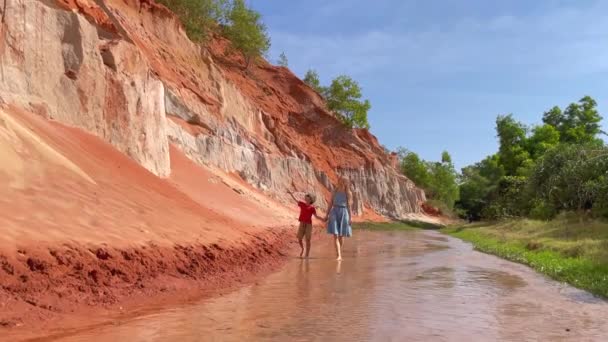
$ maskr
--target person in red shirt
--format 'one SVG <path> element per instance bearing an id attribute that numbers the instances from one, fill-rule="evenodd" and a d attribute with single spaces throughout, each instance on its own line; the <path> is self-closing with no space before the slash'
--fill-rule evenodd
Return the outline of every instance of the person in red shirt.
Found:
<path id="1" fill-rule="evenodd" d="M 312 216 L 315 216 L 316 218 L 324 221 L 324 219 L 318 216 L 316 212 L 316 209 L 313 205 L 315 199 L 312 194 L 306 194 L 304 200 L 305 201 L 300 201 L 296 198 L 292 192 L 288 192 L 291 196 L 297 203 L 300 208 L 299 223 L 299 228 L 297 234 L 298 241 L 300 245 L 301 249 L 300 257 L 304 256 L 304 247 L 303 240 L 306 236 L 306 251 L 305 258 L 308 258 L 309 256 L 311 246 L 312 226 Z"/>

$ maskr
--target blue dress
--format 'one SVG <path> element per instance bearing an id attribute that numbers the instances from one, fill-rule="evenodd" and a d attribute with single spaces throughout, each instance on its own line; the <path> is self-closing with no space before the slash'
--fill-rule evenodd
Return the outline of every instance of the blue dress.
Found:
<path id="1" fill-rule="evenodd" d="M 349 237 L 352 236 L 352 229 L 349 223 L 349 213 L 347 207 L 347 194 L 343 192 L 336 192 L 334 195 L 334 199 L 333 206 L 329 215 L 327 227 L 327 233 L 329 234 Z"/>

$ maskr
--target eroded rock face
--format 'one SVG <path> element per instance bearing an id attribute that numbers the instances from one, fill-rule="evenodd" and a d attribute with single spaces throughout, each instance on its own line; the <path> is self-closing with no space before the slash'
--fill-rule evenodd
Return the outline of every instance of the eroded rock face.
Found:
<path id="1" fill-rule="evenodd" d="M 320 208 L 325 208 L 332 185 L 341 175 L 351 180 L 353 196 L 353 212 L 362 214 L 364 206 L 384 215 L 397 218 L 420 211 L 420 203 L 425 200 L 424 193 L 395 169 L 395 163 L 368 131 L 347 131 L 325 107 L 321 98 L 287 69 L 271 66 L 265 62 L 244 72 L 237 56 L 223 56 L 225 41 L 219 38 L 204 49 L 189 41 L 174 15 L 165 8 L 147 0 L 50 0 L 46 1 L 14 0 L 8 3 L 0 50 L 0 99 L 5 103 L 14 104 L 69 125 L 80 127 L 104 139 L 157 175 L 163 177 L 170 175 L 169 141 L 196 163 L 236 174 L 271 197 L 285 199 L 287 189 L 316 193 Z"/>
<path id="2" fill-rule="evenodd" d="M 45 2 L 28 0 L 7 1 L 5 23 L 2 29 L 2 38 L 0 52 L 0 98 L 2 102 L 17 105 L 63 123 L 81 128 L 101 137 L 157 175 L 166 177 L 170 172 L 169 157 L 164 108 L 164 90 L 162 82 L 153 75 L 147 61 L 134 45 L 119 39 L 107 39 L 100 37 L 100 30 L 80 14 L 54 7 Z"/>
<path id="3" fill-rule="evenodd" d="M 420 213 L 420 206 L 425 200 L 424 192 L 416 187 L 415 184 L 403 176 L 396 174 L 393 169 L 385 167 L 375 168 L 362 168 L 355 170 L 340 170 L 340 174 L 350 181 L 354 195 L 353 212 L 362 213 L 364 204 L 380 214 L 396 219 L 402 218 L 411 213 Z"/>

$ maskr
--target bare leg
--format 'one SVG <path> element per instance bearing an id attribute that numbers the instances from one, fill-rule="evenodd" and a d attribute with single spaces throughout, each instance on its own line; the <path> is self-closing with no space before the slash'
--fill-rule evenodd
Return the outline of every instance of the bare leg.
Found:
<path id="1" fill-rule="evenodd" d="M 300 258 L 302 258 L 304 251 L 303 239 L 302 238 L 298 238 L 298 240 L 301 250 L 300 254 Z"/>
<path id="2" fill-rule="evenodd" d="M 336 251 L 337 256 L 336 260 L 341 260 L 341 250 L 340 241 L 337 234 L 335 235 L 334 236 L 334 240 Z"/>
<path id="3" fill-rule="evenodd" d="M 338 240 L 340 245 L 340 256 L 342 253 L 343 246 L 344 244 L 344 240 L 343 236 L 339 236 Z"/>
<path id="4" fill-rule="evenodd" d="M 308 238 L 306 240 L 306 251 L 305 258 L 308 258 L 310 253 L 311 245 L 311 240 L 312 239 Z"/>

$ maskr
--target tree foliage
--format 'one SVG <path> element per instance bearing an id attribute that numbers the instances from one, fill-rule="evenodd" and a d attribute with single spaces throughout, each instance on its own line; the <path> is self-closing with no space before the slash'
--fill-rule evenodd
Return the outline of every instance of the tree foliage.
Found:
<path id="1" fill-rule="evenodd" d="M 398 155 L 401 161 L 401 172 L 418 186 L 422 188 L 426 191 L 428 197 L 440 202 L 451 210 L 459 196 L 459 189 L 457 183 L 457 173 L 454 168 L 450 154 L 446 150 L 442 154 L 440 162 L 431 162 L 423 160 L 415 153 L 401 147 L 398 151 Z"/>
<path id="2" fill-rule="evenodd" d="M 287 57 L 283 51 L 279 56 L 279 58 L 277 62 L 278 65 L 284 67 L 288 67 L 288 61 Z"/>
<path id="3" fill-rule="evenodd" d="M 334 79 L 326 90 L 324 95 L 329 109 L 336 113 L 344 124 L 349 127 L 362 128 L 369 128 L 367 116 L 368 112 L 371 108 L 370 100 L 362 100 L 362 93 L 359 84 L 349 76 L 341 75 Z"/>
<path id="4" fill-rule="evenodd" d="M 194 41 L 204 41 L 208 38 L 214 27 L 222 18 L 226 1 L 210 0 L 157 0 L 157 2 L 166 6 L 174 12 L 180 19 L 190 39 Z"/>
<path id="5" fill-rule="evenodd" d="M 530 157 L 535 160 L 542 156 L 550 149 L 556 147 L 560 142 L 560 134 L 558 130 L 553 126 L 548 124 L 544 124 L 544 125 L 533 127 L 531 136 L 526 140 L 526 149 L 529 153 Z"/>
<path id="6" fill-rule="evenodd" d="M 204 42 L 209 37 L 211 32 L 216 31 L 222 34 L 230 40 L 231 50 L 240 52 L 243 56 L 248 67 L 251 61 L 266 54 L 270 47 L 270 39 L 266 27 L 262 21 L 261 14 L 250 8 L 246 5 L 244 0 L 156 0 L 176 13 L 182 22 L 189 37 L 194 41 Z"/>
<path id="7" fill-rule="evenodd" d="M 400 165 L 402 173 L 420 187 L 424 189 L 429 188 L 431 181 L 431 177 L 427 163 L 423 160 L 415 153 L 401 147 L 397 152 L 400 160 Z"/>
<path id="8" fill-rule="evenodd" d="M 597 110 L 597 102 L 589 96 L 585 96 L 576 103 L 571 104 L 562 112 L 559 107 L 554 107 L 543 115 L 543 122 L 556 128 L 560 135 L 560 141 L 564 143 L 579 144 L 595 144 L 597 145 L 602 143 L 598 136 L 602 132 L 600 124 L 602 117 Z"/>
<path id="9" fill-rule="evenodd" d="M 592 145 L 570 144 L 551 149 L 538 161 L 529 180 L 529 185 L 534 197 L 537 201 L 541 200 L 556 211 L 577 211 L 595 208 L 605 214 L 608 207 L 608 147 L 597 148 L 594 143 Z"/>
<path id="10" fill-rule="evenodd" d="M 452 162 L 451 157 L 447 151 L 442 152 L 442 161 L 438 162 L 430 163 L 431 185 L 429 191 L 431 197 L 440 201 L 445 204 L 448 208 L 452 209 L 455 203 L 459 198 L 459 188 L 457 184 L 457 173 Z"/>
<path id="11" fill-rule="evenodd" d="M 362 100 L 362 92 L 358 83 L 350 77 L 345 75 L 341 75 L 335 78 L 328 87 L 321 85 L 320 79 L 318 74 L 315 70 L 309 69 L 304 76 L 303 81 L 320 94 L 325 99 L 328 109 L 334 112 L 345 125 L 350 128 L 369 128 L 368 113 L 371 108 L 371 103 L 367 100 Z"/>
<path id="12" fill-rule="evenodd" d="M 303 81 L 320 94 L 324 95 L 326 90 L 321 85 L 320 79 L 318 74 L 315 70 L 311 69 L 309 69 L 306 73 L 303 79 Z"/>
<path id="13" fill-rule="evenodd" d="M 270 41 L 265 24 L 261 21 L 261 14 L 247 7 L 244 0 L 232 0 L 227 7 L 223 21 L 224 25 L 223 31 L 225 36 L 230 40 L 231 47 L 241 53 L 245 60 L 246 68 L 248 68 L 252 60 L 266 54 L 270 47 Z"/>
<path id="14" fill-rule="evenodd" d="M 499 150 L 498 155 L 500 164 L 502 165 L 508 175 L 516 175 L 521 174 L 530 162 L 530 155 L 526 148 L 526 140 L 527 128 L 519 122 L 515 121 L 511 114 L 506 116 L 498 116 L 496 123 L 496 129 L 499 142 Z"/>
<path id="15" fill-rule="evenodd" d="M 576 103 L 572 103 L 564 110 L 554 107 L 543 114 L 543 124 L 530 128 L 515 120 L 512 115 L 499 116 L 496 121 L 496 128 L 499 145 L 498 153 L 476 164 L 463 168 L 460 183 L 460 198 L 456 207 L 465 211 L 473 218 L 494 218 L 516 216 L 528 216 L 545 219 L 551 218 L 561 211 L 573 211 L 590 210 L 600 215 L 608 215 L 608 173 L 608 149 L 600 138 L 602 118 L 596 108 L 597 104 L 592 98 L 585 96 Z"/>

